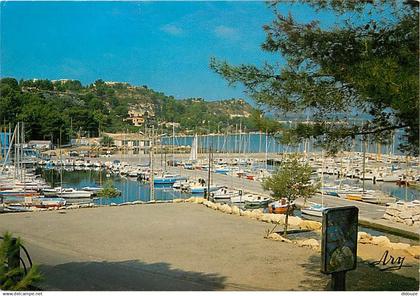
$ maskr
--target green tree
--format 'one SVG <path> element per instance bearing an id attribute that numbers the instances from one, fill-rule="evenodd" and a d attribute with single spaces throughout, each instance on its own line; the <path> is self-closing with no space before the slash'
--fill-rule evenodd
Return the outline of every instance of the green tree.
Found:
<path id="1" fill-rule="evenodd" d="M 104 135 L 100 140 L 100 144 L 103 146 L 107 146 L 109 147 L 113 145 L 114 143 L 114 142 L 113 138 L 107 135 Z"/>
<path id="2" fill-rule="evenodd" d="M 25 271 L 22 267 L 10 268 L 9 263 L 10 258 L 16 255 L 21 247 L 21 241 L 19 238 L 14 241 L 10 233 L 5 233 L 2 241 L 0 245 L 0 290 L 29 290 L 33 284 L 42 280 L 42 277 L 36 265 L 33 265 L 26 274 Z"/>
<path id="3" fill-rule="evenodd" d="M 211 59 L 210 66 L 213 70 L 226 78 L 230 84 L 242 83 L 251 97 L 258 103 L 268 107 L 271 111 L 299 113 L 308 112 L 315 123 L 302 125 L 289 131 L 301 140 L 308 137 L 315 137 L 321 145 L 333 152 L 350 146 L 353 138 L 370 136 L 379 142 L 386 142 L 395 131 L 399 130 L 403 131 L 405 143 L 399 149 L 415 155 L 419 154 L 419 46 L 419 25 L 418 2 L 412 1 L 374 0 L 370 1 L 302 0 L 282 1 L 271 2 L 275 17 L 272 23 L 264 26 L 266 39 L 261 48 L 268 52 L 281 54 L 286 62 L 273 65 L 267 63 L 260 67 L 249 65 L 231 66 L 227 62 Z M 295 5 L 308 5 L 316 11 L 326 11 L 338 15 L 335 25 L 326 26 L 319 21 L 299 22 L 291 13 L 285 14 L 287 9 L 281 5 L 291 5 L 291 1 Z"/>
<path id="4" fill-rule="evenodd" d="M 288 206 L 285 219 L 284 235 L 287 236 L 288 221 L 290 206 L 293 201 L 300 197 L 305 200 L 315 194 L 319 186 L 311 184 L 311 178 L 312 168 L 306 163 L 300 163 L 296 156 L 290 159 L 285 159 L 281 164 L 277 171 L 270 177 L 264 179 L 262 185 L 265 190 L 270 190 L 272 196 L 275 200 L 279 200 L 282 198 L 286 198 L 288 202 Z"/>
<path id="5" fill-rule="evenodd" d="M 107 198 L 114 198 L 122 194 L 121 193 L 121 192 L 113 186 L 112 180 L 111 182 L 110 180 L 106 182 L 103 187 L 97 194 L 97 196 Z"/>
<path id="6" fill-rule="evenodd" d="M 270 134 L 274 134 L 280 131 L 281 129 L 281 124 L 275 120 L 272 119 L 265 116 L 261 110 L 254 110 L 252 113 L 251 118 L 256 127 L 259 131 L 266 131 Z"/>

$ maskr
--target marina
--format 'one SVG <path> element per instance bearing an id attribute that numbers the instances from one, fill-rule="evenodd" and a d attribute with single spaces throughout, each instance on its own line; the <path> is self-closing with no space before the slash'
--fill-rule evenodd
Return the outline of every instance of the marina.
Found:
<path id="1" fill-rule="evenodd" d="M 276 166 L 267 164 L 269 155 L 272 164 L 280 161 L 288 155 L 276 154 L 236 154 L 214 153 L 210 163 L 207 153 L 192 152 L 188 154 L 173 154 L 171 160 L 164 163 L 162 155 L 155 155 L 152 173 L 150 164 L 150 157 L 146 155 L 115 155 L 104 158 L 86 158 L 62 156 L 45 160 L 37 160 L 36 168 L 20 174 L 27 179 L 25 183 L 16 182 L 14 186 L 8 187 L 3 184 L 0 193 L 3 200 L 3 210 L 14 211 L 30 210 L 32 201 L 34 207 L 62 207 L 66 204 L 118 205 L 135 202 L 142 203 L 153 201 L 170 201 L 178 199 L 186 199 L 192 196 L 207 196 L 211 200 L 221 203 L 236 204 L 244 209 L 261 208 L 268 212 L 284 213 L 287 207 L 281 210 L 281 204 L 273 203 L 269 193 L 262 188 L 261 181 L 276 170 Z M 415 187 L 409 185 L 418 182 L 418 167 L 416 162 L 407 161 L 401 165 L 403 158 L 399 156 L 378 160 L 372 155 L 367 156 L 370 162 L 367 170 L 379 172 L 379 167 L 387 174 L 386 167 L 400 180 L 404 179 L 411 180 L 402 186 L 396 182 L 375 181 L 361 178 L 362 174 L 351 176 L 343 169 L 343 159 L 355 163 L 351 168 L 356 172 L 361 165 L 360 154 L 350 154 L 339 160 L 329 157 L 322 160 L 320 154 L 315 153 L 303 156 L 302 160 L 310 163 L 313 169 L 313 180 L 317 181 L 322 177 L 323 182 L 319 192 L 306 203 L 298 199 L 292 206 L 301 209 L 304 219 L 316 219 L 325 208 L 332 207 L 354 205 L 360 209 L 359 223 L 367 227 L 412 238 L 418 239 L 419 224 L 415 222 L 412 226 L 383 219 L 387 206 L 396 203 L 419 203 L 419 193 Z M 97 196 L 105 184 L 114 188 L 120 193 L 115 197 Z M 9 165 L 7 174 L 3 173 L 3 182 L 9 184 L 15 168 Z M 397 170 L 393 164 L 398 162 L 401 166 Z M 196 159 L 192 161 L 190 156 L 194 153 Z M 151 187 L 151 175 L 153 173 L 153 186 Z"/>
<path id="2" fill-rule="evenodd" d="M 1 5 L 0 146 L 0 292 L 42 295 L 43 291 L 117 291 L 295 291 L 398 291 L 401 295 L 418 294 L 420 279 L 420 241 L 419 32 L 420 0 L 342 1 L 119 1 L 84 1 L 19 1 L 6 1 Z"/>

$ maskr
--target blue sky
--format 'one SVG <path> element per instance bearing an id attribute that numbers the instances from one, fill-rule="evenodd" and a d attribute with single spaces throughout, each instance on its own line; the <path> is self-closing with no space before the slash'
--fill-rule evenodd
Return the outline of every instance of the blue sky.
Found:
<path id="1" fill-rule="evenodd" d="M 242 63 L 261 64 L 265 61 L 272 62 L 282 61 L 279 55 L 262 52 L 260 46 L 265 37 L 261 26 L 273 20 L 273 13 L 264 2 L 62 2 L 6 2 L 1 2 L 1 64 L 0 73 L 1 77 L 59 79 L 66 78 L 79 80 L 86 85 L 100 78 L 107 81 L 115 81 L 128 82 L 135 85 L 147 85 L 154 89 L 179 98 L 192 97 L 201 97 L 209 100 L 236 97 L 245 97 L 240 87 L 232 88 L 219 76 L 210 70 L 208 66 L 210 57 L 214 56 L 236 64 Z M 303 20 L 307 20 L 320 17 L 329 22 L 328 15 L 315 15 L 309 8 L 295 7 L 291 9 Z"/>

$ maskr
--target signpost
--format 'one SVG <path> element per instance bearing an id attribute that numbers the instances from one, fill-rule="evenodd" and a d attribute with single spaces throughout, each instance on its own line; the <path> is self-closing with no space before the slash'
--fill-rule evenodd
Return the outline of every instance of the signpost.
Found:
<path id="1" fill-rule="evenodd" d="M 347 207 L 343 207 L 327 209 L 323 211 L 322 231 L 321 254 L 321 272 L 323 273 L 332 275 L 332 289 L 336 291 L 345 291 L 345 277 L 347 271 L 355 269 L 357 265 L 357 249 L 358 227 L 358 208 L 353 206 L 349 206 Z"/>

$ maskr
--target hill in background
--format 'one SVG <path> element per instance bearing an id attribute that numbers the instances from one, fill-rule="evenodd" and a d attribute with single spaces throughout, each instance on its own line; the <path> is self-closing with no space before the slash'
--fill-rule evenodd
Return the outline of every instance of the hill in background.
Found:
<path id="1" fill-rule="evenodd" d="M 80 136 L 97 136 L 102 132 L 137 132 L 142 131 L 147 127 L 154 126 L 158 132 L 172 132 L 173 126 L 178 132 L 195 133 L 214 132 L 234 131 L 241 126 L 243 130 L 257 130 L 258 126 L 252 118 L 258 113 L 252 106 L 241 99 L 233 99 L 218 101 L 206 101 L 201 98 L 176 99 L 163 93 L 154 91 L 146 86 L 133 86 L 127 83 L 98 81 L 89 85 L 84 86 L 77 80 L 17 80 L 13 78 L 2 78 L 0 82 L 0 126 L 7 127 L 9 123 L 13 126 L 18 121 L 24 121 L 27 139 L 52 139 L 55 144 L 61 136 L 63 144 L 68 142 L 71 137 Z M 135 126 L 128 113 L 139 119 Z"/>

